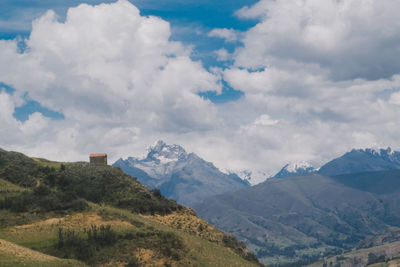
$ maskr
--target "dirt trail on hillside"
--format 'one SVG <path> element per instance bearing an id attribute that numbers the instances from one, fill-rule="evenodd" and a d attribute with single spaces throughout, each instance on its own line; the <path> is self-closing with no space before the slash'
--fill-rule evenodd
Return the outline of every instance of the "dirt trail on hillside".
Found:
<path id="1" fill-rule="evenodd" d="M 56 261 L 60 261 L 60 259 L 55 257 L 38 252 L 15 244 L 4 240 L 0 238 L 0 253 L 8 255 L 11 255 L 18 258 L 23 258 L 29 260 L 43 262 Z"/>

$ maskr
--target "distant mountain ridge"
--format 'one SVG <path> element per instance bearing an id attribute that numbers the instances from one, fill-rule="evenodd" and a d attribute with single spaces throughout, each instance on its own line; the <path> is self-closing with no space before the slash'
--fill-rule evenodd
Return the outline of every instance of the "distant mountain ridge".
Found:
<path id="1" fill-rule="evenodd" d="M 230 193 L 214 196 L 193 206 L 198 215 L 214 225 L 234 235 L 246 243 L 264 264 L 293 264 L 288 266 L 304 266 L 316 261 L 323 255 L 341 254 L 341 250 L 349 250 L 370 237 L 386 236 L 393 236 L 389 231 L 400 231 L 400 170 L 390 170 L 386 171 L 357 173 L 335 176 L 324 176 L 316 173 L 283 179 L 270 179 L 257 185 Z"/>
<path id="2" fill-rule="evenodd" d="M 394 151 L 389 147 L 386 149 L 375 149 L 371 148 L 363 149 L 354 149 L 349 152 L 345 153 L 344 155 L 329 162 L 324 165 L 319 169 L 319 173 L 325 175 L 337 175 L 355 173 L 369 172 L 400 169 L 400 152 Z"/>
<path id="3" fill-rule="evenodd" d="M 356 173 L 390 170 L 400 169 L 400 152 L 394 151 L 389 147 L 385 149 L 376 149 L 372 148 L 360 149 L 354 149 L 337 158 L 330 161 L 318 169 L 315 168 L 307 162 L 303 162 L 286 164 L 273 178 L 283 178 L 295 176 L 299 176 L 313 173 L 317 173 L 330 176 L 334 175 L 338 175 Z"/>
<path id="4" fill-rule="evenodd" d="M 190 205 L 205 199 L 211 196 L 230 191 L 234 191 L 249 186 L 250 184 L 235 174 L 226 174 L 217 169 L 213 164 L 202 159 L 194 153 L 187 153 L 184 148 L 178 145 L 169 145 L 160 140 L 148 149 L 148 154 L 140 158 L 130 157 L 126 159 L 119 159 L 112 165 L 119 167 L 126 173 L 137 178 L 142 183 L 152 188 L 158 188 L 166 196 L 186 205 Z"/>
<path id="5" fill-rule="evenodd" d="M 197 213 L 212 224 L 235 235 L 246 243 L 265 264 L 274 264 L 280 255 L 279 264 L 288 264 L 288 266 L 303 266 L 317 260 L 321 255 L 340 254 L 342 250 L 352 249 L 372 237 L 389 236 L 395 241 L 400 240 L 390 231 L 400 231 L 400 210 L 398 204 L 400 200 L 400 153 L 389 148 L 383 149 L 354 149 L 316 169 L 306 162 L 287 164 L 271 179 L 257 185 L 239 190 L 233 193 L 226 193 L 209 198 L 194 206 Z M 279 179 L 289 177 L 291 179 Z"/>

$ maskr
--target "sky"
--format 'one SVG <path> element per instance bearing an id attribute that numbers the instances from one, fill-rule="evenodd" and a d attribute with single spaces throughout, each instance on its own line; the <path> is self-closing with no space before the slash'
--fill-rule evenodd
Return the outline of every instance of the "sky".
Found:
<path id="1" fill-rule="evenodd" d="M 50 0 L 2 0 L 0 4 L 0 148 L 26 153 L 32 156 L 64 161 L 87 160 L 90 152 L 107 152 L 112 163 L 119 158 L 141 155 L 149 145 L 158 140 L 181 145 L 189 152 L 194 152 L 224 171 L 241 173 L 252 172 L 252 182 L 257 183 L 279 171 L 284 164 L 305 161 L 316 167 L 354 148 L 385 147 L 399 148 L 400 124 L 400 22 L 397 18 L 400 6 L 397 0 L 318 0 L 234 0 L 230 1 L 192 0 L 118 0 Z"/>

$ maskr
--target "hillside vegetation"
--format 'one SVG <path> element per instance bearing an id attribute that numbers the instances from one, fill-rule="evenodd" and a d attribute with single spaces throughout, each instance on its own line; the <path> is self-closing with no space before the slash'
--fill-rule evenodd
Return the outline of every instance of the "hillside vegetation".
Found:
<path id="1" fill-rule="evenodd" d="M 196 217 L 192 210 L 164 197 L 159 190 L 150 190 L 131 177 L 123 173 L 119 168 L 103 165 L 83 163 L 59 163 L 41 159 L 32 159 L 22 154 L 0 150 L 0 266 L 141 266 L 145 265 L 160 266 L 259 266 L 257 259 L 235 238 L 222 232 Z"/>

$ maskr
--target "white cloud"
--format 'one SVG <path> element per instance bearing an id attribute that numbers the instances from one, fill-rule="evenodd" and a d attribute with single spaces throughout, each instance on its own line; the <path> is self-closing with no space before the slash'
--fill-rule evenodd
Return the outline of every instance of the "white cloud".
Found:
<path id="1" fill-rule="evenodd" d="M 238 53 L 236 65 L 251 68 L 267 67 L 267 64 L 277 66 L 285 66 L 297 63 L 305 65 L 317 65 L 327 70 L 333 79 L 339 80 L 359 78 L 370 79 L 388 78 L 400 71 L 400 61 L 398 56 L 400 49 L 400 22 L 397 17 L 400 9 L 400 2 L 393 0 L 374 1 L 364 0 L 348 0 L 340 1 L 332 0 L 322 1 L 312 0 L 292 1 L 276 0 L 278 1 L 262 0 L 250 8 L 246 7 L 238 12 L 239 16 L 246 18 L 260 18 L 260 22 L 246 33 L 244 39 L 244 48 Z"/>
<path id="2" fill-rule="evenodd" d="M 398 89 L 400 85 L 400 62 L 397 56 L 400 45 L 400 27 L 395 10 L 400 10 L 399 2 L 393 1 L 364 1 L 360 0 L 328 1 L 302 0 L 304 1 L 262 0 L 253 6 L 241 9 L 236 14 L 243 18 L 258 18 L 260 22 L 244 34 L 243 47 L 239 47 L 234 54 L 234 65 L 224 71 L 223 77 L 234 89 L 244 91 L 246 96 L 236 103 L 222 109 L 222 114 L 234 114 L 234 119 L 225 115 L 226 122 L 239 128 L 235 133 L 233 138 L 242 150 L 233 152 L 239 154 L 243 162 L 252 169 L 260 170 L 265 166 L 276 171 L 287 162 L 306 160 L 318 165 L 355 147 L 392 146 L 398 150 L 400 146 L 396 136 L 400 133 L 400 128 L 395 124 L 400 115 Z"/>
<path id="3" fill-rule="evenodd" d="M 44 117 L 41 113 L 37 112 L 34 113 L 29 115 L 28 120 L 26 120 L 23 124 L 22 123 L 20 128 L 24 134 L 36 134 L 43 130 L 47 128 L 49 120 L 48 118 Z"/>
<path id="4" fill-rule="evenodd" d="M 0 91 L 0 139 L 3 144 L 12 147 L 15 145 L 21 145 L 25 143 L 33 142 L 34 143 L 40 135 L 44 135 L 43 130 L 47 130 L 48 122 L 49 120 L 42 115 L 43 114 L 37 112 L 30 115 L 28 119 L 23 123 L 15 119 L 13 115 L 16 105 L 12 95 Z"/>
<path id="5" fill-rule="evenodd" d="M 7 96 L 8 106 L 2 105 L 7 111 L 1 112 L 4 119 L 15 128 L 3 129 L 6 134 L 19 127 L 22 134 L 45 132 L 43 136 L 37 135 L 35 142 L 21 141 L 8 142 L 3 138 L 0 146 L 17 149 L 34 154 L 44 155 L 62 159 L 83 159 L 88 152 L 101 150 L 110 151 L 116 157 L 134 147 L 143 147 L 157 136 L 172 132 L 177 134 L 193 131 L 207 131 L 219 125 L 216 107 L 209 101 L 198 96 L 199 91 L 220 91 L 221 87 L 218 76 L 208 72 L 201 64 L 190 59 L 191 48 L 170 40 L 171 33 L 169 23 L 159 18 L 150 16 L 141 16 L 138 9 L 128 1 L 122 0 L 115 3 L 92 6 L 84 4 L 74 8 L 70 8 L 64 22 L 60 22 L 54 12 L 50 11 L 32 23 L 32 31 L 27 41 L 27 50 L 22 54 L 18 53 L 17 41 L 0 41 L 0 81 L 11 86 L 16 90 L 13 96 Z M 37 101 L 43 106 L 61 112 L 66 118 L 61 121 L 50 121 L 38 113 L 32 114 L 27 122 L 21 125 L 12 116 L 17 98 L 27 93 L 29 99 Z M 140 145 L 131 143 L 137 141 L 140 136 Z"/>
<path id="6" fill-rule="evenodd" d="M 170 27 L 168 23 L 156 17 L 141 17 L 138 9 L 127 1 L 121 0 L 114 4 L 104 4 L 96 6 L 83 5 L 69 9 L 65 23 L 57 21 L 56 15 L 50 11 L 33 23 L 33 30 L 27 43 L 29 50 L 21 55 L 16 54 L 14 44 L 8 44 L 8 56 L 10 60 L 16 62 L 11 74 L 10 67 L 2 71 L 1 79 L 5 82 L 13 85 L 18 92 L 28 91 L 30 97 L 45 106 L 63 113 L 67 118 L 93 124 L 96 120 L 114 122 L 129 121 L 130 124 L 145 124 L 150 128 L 159 128 L 164 126 L 190 128 L 211 126 L 210 117 L 215 116 L 215 110 L 210 104 L 197 96 L 198 91 L 219 90 L 217 78 L 203 69 L 200 63 L 192 61 L 189 57 L 190 52 L 181 43 L 169 41 Z M 179 126 L 170 121 L 166 124 L 165 117 L 167 112 L 179 119 Z M 23 80 L 18 79 L 24 73 L 30 73 L 29 69 L 33 69 L 35 73 Z M 191 112 L 181 112 L 189 105 Z"/>
<path id="7" fill-rule="evenodd" d="M 226 49 L 222 48 L 220 49 L 219 49 L 215 51 L 214 52 L 216 56 L 218 61 L 227 61 L 232 59 L 232 56 Z"/>
<path id="8" fill-rule="evenodd" d="M 208 35 L 210 37 L 214 37 L 221 38 L 225 40 L 225 42 L 235 42 L 241 39 L 241 34 L 240 32 L 233 29 L 220 28 L 216 28 L 209 32 Z"/>
<path id="9" fill-rule="evenodd" d="M 389 103 L 396 105 L 400 105 L 400 92 L 396 92 L 396 93 L 391 94 L 389 101 Z"/>
<path id="10" fill-rule="evenodd" d="M 254 121 L 254 125 L 268 126 L 272 126 L 277 124 L 278 122 L 278 120 L 272 120 L 268 114 L 264 114 L 262 115 Z"/>
<path id="11" fill-rule="evenodd" d="M 288 162 L 308 161 L 318 165 L 355 147 L 380 146 L 393 146 L 395 150 L 400 148 L 398 119 L 400 115 L 400 74 L 398 55 L 400 28 L 395 10 L 399 10 L 397 2 L 389 0 L 378 1 L 344 0 L 261 1 L 254 6 L 241 10 L 238 14 L 243 17 L 258 18 L 261 22 L 239 37 L 237 32 L 227 29 L 215 29 L 210 35 L 232 41 L 243 41 L 243 46 L 230 55 L 224 48 L 216 52 L 220 60 L 234 60 L 234 65 L 224 70 L 217 68 L 207 71 L 202 64 L 191 59 L 192 47 L 170 40 L 170 24 L 160 18 L 140 16 L 138 9 L 125 0 L 96 6 L 84 5 L 70 9 L 64 22 L 58 21 L 56 15 L 50 11 L 33 23 L 32 32 L 27 42 L 28 50 L 19 55 L 16 41 L 0 41 L 0 81 L 16 88 L 14 94 L 0 93 L 0 146 L 38 156 L 61 160 L 86 160 L 89 152 L 108 152 L 111 161 L 120 157 L 139 155 L 146 147 L 157 139 L 180 144 L 223 169 L 238 170 L 250 169 L 255 173 L 273 174 Z M 12 117 L 15 107 L 21 105 L 24 93 L 44 106 L 64 114 L 65 120 L 53 121 L 36 112 L 23 124 Z M 221 92 L 221 76 L 235 89 L 245 92 L 245 96 L 236 101 L 217 105 L 198 96 L 198 92 L 211 91 Z"/>
<path id="12" fill-rule="evenodd" d="M 13 102 L 11 101 L 10 97 L 7 93 L 3 92 L 0 91 L 0 119 L 3 130 L 5 125 L 12 125 L 16 123 L 16 121 L 13 115 L 14 110 L 15 106 Z"/>

